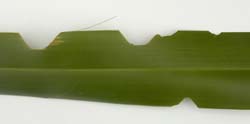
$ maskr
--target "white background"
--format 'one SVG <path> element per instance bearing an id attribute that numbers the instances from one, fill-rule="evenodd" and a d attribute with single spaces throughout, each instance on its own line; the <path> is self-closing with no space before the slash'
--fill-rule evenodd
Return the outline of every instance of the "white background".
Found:
<path id="1" fill-rule="evenodd" d="M 20 32 L 30 47 L 38 49 L 46 47 L 55 37 L 59 32 L 64 31 L 81 30 L 109 18 L 116 16 L 116 18 L 95 27 L 91 30 L 104 29 L 115 29 L 120 30 L 129 42 L 136 44 L 145 44 L 156 34 L 169 35 L 178 30 L 208 30 L 213 33 L 218 34 L 223 31 L 229 32 L 236 31 L 250 31 L 250 4 L 249 0 L 39 0 L 0 0 L 0 32 Z M 186 99 L 179 105 L 172 107 L 152 107 L 112 104 L 81 101 L 49 99 L 14 96 L 0 95 L 0 124 L 7 124 L 80 124 L 153 124 L 198 124 L 202 123 L 209 124 L 222 124 L 220 123 L 232 124 L 237 123 L 246 124 L 250 124 L 250 110 L 227 110 L 205 109 L 198 109 L 190 99 Z"/>

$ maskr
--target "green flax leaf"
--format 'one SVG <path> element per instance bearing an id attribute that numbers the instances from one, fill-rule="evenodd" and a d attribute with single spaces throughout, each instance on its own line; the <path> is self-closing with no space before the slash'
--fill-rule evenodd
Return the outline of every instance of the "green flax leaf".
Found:
<path id="1" fill-rule="evenodd" d="M 0 33 L 0 94 L 19 95 L 41 97 L 59 98 L 83 100 L 97 101 L 115 103 L 144 105 L 157 106 L 170 106 L 178 104 L 184 98 L 189 97 L 196 103 L 198 107 L 209 108 L 244 109 L 250 109 L 250 33 L 222 33 L 219 35 L 214 35 L 206 31 L 179 31 L 171 36 L 164 36 L 156 35 L 148 44 L 136 46 L 131 44 L 123 37 L 119 31 L 73 31 L 73 32 L 61 32 L 50 45 L 46 49 L 40 50 L 30 49 L 24 42 L 19 34 L 15 33 Z"/>

